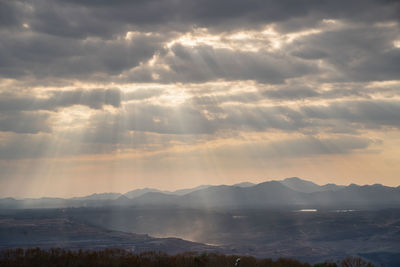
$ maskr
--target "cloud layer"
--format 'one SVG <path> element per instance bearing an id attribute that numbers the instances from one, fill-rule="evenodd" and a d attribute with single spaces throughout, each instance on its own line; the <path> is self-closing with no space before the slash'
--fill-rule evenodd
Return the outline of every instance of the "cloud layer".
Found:
<path id="1" fill-rule="evenodd" d="M 400 131 L 400 19 L 400 3 L 396 1 L 361 0 L 347 1 L 308 1 L 276 0 L 226 1 L 196 0 L 102 1 L 26 0 L 0 1 L 0 161 L 7 162 L 29 159 L 49 160 L 87 156 L 117 156 L 151 159 L 156 162 L 178 158 L 184 166 L 197 150 L 213 159 L 212 166 L 244 156 L 244 165 L 255 166 L 249 160 L 262 161 L 274 158 L 302 159 L 321 155 L 350 157 L 376 155 L 376 160 L 397 158 L 397 153 L 385 144 L 397 142 Z M 0 174 L 0 179 L 6 179 L 5 175 L 13 177 L 11 170 Z"/>

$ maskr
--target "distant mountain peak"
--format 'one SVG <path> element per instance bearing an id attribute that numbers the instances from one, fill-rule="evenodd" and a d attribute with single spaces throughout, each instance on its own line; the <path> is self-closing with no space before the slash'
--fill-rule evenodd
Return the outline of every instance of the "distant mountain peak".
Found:
<path id="1" fill-rule="evenodd" d="M 352 183 L 347 187 L 351 188 L 355 188 L 360 187 L 359 185 Z"/>
<path id="2" fill-rule="evenodd" d="M 321 187 L 318 185 L 310 181 L 299 179 L 301 178 L 295 177 L 290 177 L 278 182 L 284 185 L 295 191 L 301 192 L 304 193 L 309 193 L 321 191 Z"/>
<path id="3" fill-rule="evenodd" d="M 287 178 L 286 178 L 282 181 L 307 181 L 302 179 L 301 179 L 298 177 L 289 177 Z"/>
<path id="4" fill-rule="evenodd" d="M 93 193 L 93 194 L 81 197 L 76 197 L 71 199 L 80 200 L 104 200 L 109 199 L 111 200 L 116 199 L 122 195 L 119 193 L 107 192 L 105 193 Z"/>
<path id="5" fill-rule="evenodd" d="M 250 187 L 256 185 L 256 184 L 249 182 L 241 182 L 243 183 L 238 183 L 233 185 L 233 186 L 240 187 Z"/>
<path id="6" fill-rule="evenodd" d="M 122 195 L 115 200 L 120 201 L 126 201 L 131 200 L 129 198 L 124 195 Z"/>
<path id="7" fill-rule="evenodd" d="M 143 195 L 150 192 L 160 192 L 162 191 L 157 189 L 151 188 L 141 188 L 143 189 L 138 189 L 132 190 L 123 194 L 125 196 L 130 199 L 131 199 L 142 196 Z"/>

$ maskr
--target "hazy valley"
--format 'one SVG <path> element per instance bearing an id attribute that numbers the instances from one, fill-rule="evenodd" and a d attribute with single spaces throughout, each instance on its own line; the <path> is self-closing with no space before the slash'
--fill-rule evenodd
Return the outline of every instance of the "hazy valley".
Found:
<path id="1" fill-rule="evenodd" d="M 0 215 L 0 248 L 23 247 L 40 247 L 44 248 L 57 247 L 76 249 L 122 248 L 137 252 L 157 250 L 173 253 L 188 251 L 211 251 L 229 254 L 250 255 L 265 258 L 290 257 L 309 262 L 336 261 L 348 256 L 362 256 L 371 261 L 394 266 L 400 262 L 400 189 L 380 185 L 364 186 L 351 185 L 347 186 L 329 185 L 321 186 L 296 178 L 289 178 L 282 181 L 274 181 L 257 184 L 246 183 L 230 186 L 204 186 L 172 192 L 165 192 L 154 189 L 144 189 L 131 191 L 125 194 L 112 193 L 98 194 L 80 198 L 62 199 L 30 199 L 26 200 L 4 199 L 0 200 L 2 207 Z"/>

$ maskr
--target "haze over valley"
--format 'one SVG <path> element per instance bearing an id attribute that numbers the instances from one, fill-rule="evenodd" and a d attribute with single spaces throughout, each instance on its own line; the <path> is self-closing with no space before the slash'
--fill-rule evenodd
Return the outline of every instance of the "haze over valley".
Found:
<path id="1" fill-rule="evenodd" d="M 173 254 L 188 251 L 202 251 L 256 256 L 262 258 L 292 257 L 307 262 L 339 261 L 348 256 L 360 256 L 373 262 L 395 266 L 399 263 L 400 213 L 400 188 L 389 187 L 377 184 L 360 186 L 353 184 L 347 186 L 331 184 L 320 186 L 314 183 L 293 177 L 278 181 L 269 181 L 258 184 L 246 182 L 234 185 L 203 186 L 171 192 L 148 188 L 129 191 L 124 194 L 116 193 L 100 193 L 83 197 L 66 199 L 56 198 L 25 199 L 17 200 L 9 198 L 0 200 L 0 248 L 29 247 L 39 246 L 43 248 L 59 247 L 70 249 L 99 249 L 111 247 L 121 248 L 136 252 L 160 250 Z"/>

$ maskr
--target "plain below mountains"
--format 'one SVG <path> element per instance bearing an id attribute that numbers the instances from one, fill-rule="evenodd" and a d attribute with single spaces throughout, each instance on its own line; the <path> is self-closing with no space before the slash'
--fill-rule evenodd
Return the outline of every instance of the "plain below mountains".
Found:
<path id="1" fill-rule="evenodd" d="M 346 186 L 332 184 L 318 185 L 312 182 L 293 177 L 278 181 L 270 181 L 257 184 L 246 182 L 240 184 L 215 186 L 205 185 L 193 188 L 174 191 L 163 191 L 151 188 L 137 189 L 124 194 L 116 193 L 105 193 L 67 199 L 59 198 L 21 199 L 6 198 L 0 199 L 0 209 L 8 209 L 51 208 L 84 207 L 109 206 L 168 206 L 190 208 L 281 208 L 285 207 L 292 208 L 307 208 L 368 209 L 400 207 L 400 188 L 384 186 L 379 184 L 362 186 L 353 184 Z"/>
<path id="2" fill-rule="evenodd" d="M 20 213 L 0 214 L 0 250 L 16 248 L 32 248 L 39 247 L 43 249 L 60 248 L 76 250 L 81 249 L 98 250 L 110 248 L 119 248 L 138 253 L 148 251 L 163 251 L 171 254 L 180 253 L 187 251 L 216 251 L 215 247 L 205 245 L 200 243 L 192 242 L 176 238 L 156 238 L 143 234 L 135 234 L 118 231 L 114 231 L 90 224 L 84 223 L 74 220 L 63 214 L 58 213 L 51 210 L 36 210 L 33 214 L 28 211 L 17 211 Z"/>

